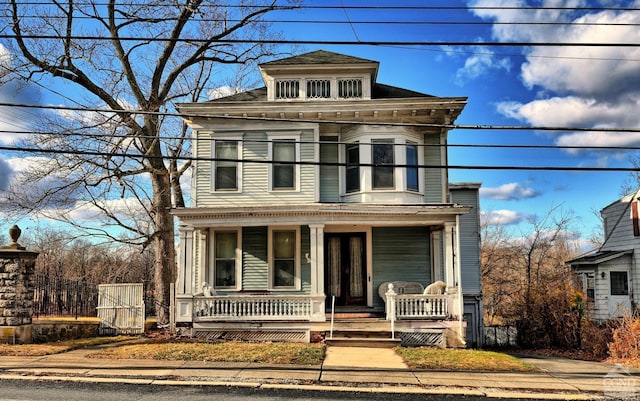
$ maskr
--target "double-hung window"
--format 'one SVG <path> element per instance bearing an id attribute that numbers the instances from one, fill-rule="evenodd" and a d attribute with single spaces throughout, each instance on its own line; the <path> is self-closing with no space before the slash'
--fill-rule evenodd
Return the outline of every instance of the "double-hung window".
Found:
<path id="1" fill-rule="evenodd" d="M 271 148 L 271 190 L 295 190 L 297 187 L 298 173 L 298 168 L 297 164 L 299 151 L 299 147 L 295 139 L 285 139 L 280 138 L 272 140 L 270 144 Z"/>
<path id="2" fill-rule="evenodd" d="M 213 236 L 214 246 L 214 260 L 213 265 L 214 269 L 213 276 L 214 288 L 229 289 L 236 289 L 238 286 L 238 268 L 239 264 L 238 259 L 238 231 L 216 231 Z"/>
<path id="3" fill-rule="evenodd" d="M 360 191 L 360 156 L 359 154 L 360 148 L 358 143 L 349 143 L 345 147 L 346 168 L 345 166 L 346 174 L 346 183 L 345 185 L 347 193 Z"/>
<path id="4" fill-rule="evenodd" d="M 419 191 L 419 187 L 418 158 L 418 148 L 417 144 L 411 142 L 407 142 L 406 147 L 406 189 L 409 191 Z"/>
<path id="5" fill-rule="evenodd" d="M 237 191 L 239 188 L 239 166 L 237 161 L 239 152 L 239 141 L 235 140 L 214 140 L 215 151 L 214 172 L 214 187 L 215 191 Z"/>
<path id="6" fill-rule="evenodd" d="M 394 147 L 393 140 L 383 139 L 385 140 L 372 140 L 372 162 L 373 189 L 395 189 L 394 166 Z"/>
<path id="7" fill-rule="evenodd" d="M 274 228 L 270 234 L 270 262 L 271 270 L 270 279 L 271 281 L 270 286 L 274 289 L 298 289 L 300 281 L 299 278 L 299 261 L 297 256 L 299 253 L 299 245 L 298 240 L 300 231 L 296 228 Z"/>

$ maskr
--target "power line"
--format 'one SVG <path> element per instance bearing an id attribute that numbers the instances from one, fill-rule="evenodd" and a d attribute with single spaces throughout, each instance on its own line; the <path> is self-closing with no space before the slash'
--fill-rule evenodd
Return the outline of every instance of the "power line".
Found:
<path id="1" fill-rule="evenodd" d="M 142 115 L 150 115 L 174 117 L 201 118 L 211 118 L 237 120 L 271 121 L 280 122 L 295 122 L 328 123 L 350 125 L 379 125 L 436 128 L 467 130 L 530 131 L 550 131 L 605 132 L 628 133 L 640 132 L 640 127 L 605 128 L 601 127 L 573 127 L 551 126 L 525 126 L 503 125 L 480 125 L 421 123 L 384 122 L 380 121 L 371 122 L 363 121 L 355 121 L 335 120 L 324 118 L 322 120 L 306 119 L 273 118 L 263 117 L 200 114 L 196 113 L 158 112 L 138 110 L 117 110 L 98 108 L 31 104 L 0 102 L 0 106 L 10 107 L 43 109 L 86 112 L 93 112 L 113 114 Z"/>
<path id="2" fill-rule="evenodd" d="M 528 149 L 551 150 L 617 150 L 621 151 L 632 150 L 640 150 L 640 146 L 616 146 L 606 145 L 602 146 L 588 145 L 544 145 L 522 144 L 473 144 L 469 143 L 455 144 L 448 143 L 444 144 L 438 143 L 432 144 L 411 144 L 423 148 L 438 148 L 442 147 L 451 148 L 508 149 Z M 207 138 L 203 137 L 161 136 L 152 136 L 138 135 L 134 136 L 123 134 L 109 134 L 107 138 L 128 139 L 149 139 L 172 140 L 183 140 L 195 142 L 208 142 L 225 141 L 240 142 L 244 144 L 267 143 L 272 143 L 274 140 L 266 139 L 262 140 L 258 139 L 218 139 L 214 137 Z M 7 133 L 21 135 L 39 135 L 61 137 L 78 137 L 86 139 L 105 139 L 105 136 L 101 134 L 92 134 L 71 132 L 37 131 L 0 130 L 0 134 Z M 291 143 L 310 145 L 348 145 L 353 142 L 317 140 L 319 141 L 297 140 Z M 393 143 L 392 146 L 407 146 L 403 143 Z M 367 146 L 371 146 L 374 144 L 360 142 L 360 145 Z"/>
<path id="3" fill-rule="evenodd" d="M 475 47 L 626 47 L 640 47 L 640 43 L 592 42 L 523 42 L 515 41 L 511 42 L 485 41 L 480 42 L 476 41 L 359 41 L 337 40 L 321 40 L 301 39 L 295 40 L 273 39 L 217 39 L 215 44 L 263 44 L 286 45 L 356 45 L 379 46 L 452 46 Z M 145 38 L 126 36 L 120 36 L 117 40 L 125 42 L 143 42 L 202 43 L 209 42 L 209 39 L 197 38 L 164 38 L 154 37 Z M 20 35 L 21 39 L 52 40 L 70 39 L 79 40 L 112 41 L 112 37 L 90 35 L 84 36 L 77 36 L 73 35 L 61 37 L 56 35 Z M 9 34 L 0 34 L 0 39 L 16 39 L 17 35 Z"/>
<path id="4" fill-rule="evenodd" d="M 312 166 L 326 166 L 347 167 L 346 163 L 335 162 L 303 161 L 278 161 L 259 159 L 247 159 L 211 158 L 188 156 L 159 156 L 136 154 L 92 151 L 87 151 L 52 149 L 43 149 L 22 147 L 0 146 L 0 150 L 16 152 L 24 152 L 42 154 L 55 154 L 106 157 L 113 158 L 148 159 L 221 162 L 229 162 L 257 164 L 270 164 Z M 598 172 L 639 172 L 640 168 L 632 167 L 587 167 L 565 166 L 527 166 L 505 165 L 463 165 L 441 164 L 387 164 L 359 163 L 358 167 L 382 167 L 459 170 L 503 170 L 526 171 L 562 171 L 585 172 L 589 171 Z"/>

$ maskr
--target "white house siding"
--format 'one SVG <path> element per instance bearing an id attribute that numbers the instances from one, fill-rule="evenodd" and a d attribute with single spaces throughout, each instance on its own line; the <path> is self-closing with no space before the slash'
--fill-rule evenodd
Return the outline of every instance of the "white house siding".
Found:
<path id="1" fill-rule="evenodd" d="M 636 304 L 640 303 L 640 269 L 636 268 L 640 265 L 640 237 L 634 237 L 633 232 L 633 224 L 631 216 L 630 202 L 634 196 L 629 195 L 609 205 L 602 210 L 602 215 L 606 223 L 606 228 L 608 232 L 605 233 L 606 242 L 602 248 L 601 251 L 634 250 L 633 255 L 628 259 L 628 263 L 630 283 L 630 290 L 633 296 L 633 300 Z M 601 280 L 596 276 L 596 287 Z M 609 290 L 607 286 L 605 294 L 609 294 Z M 600 309 L 603 313 L 609 310 L 605 309 Z"/>
<path id="2" fill-rule="evenodd" d="M 594 306 L 594 315 L 597 320 L 605 320 L 609 318 L 610 309 L 610 278 L 609 273 L 612 271 L 627 271 L 631 272 L 632 255 L 625 255 L 618 258 L 602 263 L 598 266 L 598 270 L 595 276 L 595 294 L 596 302 Z M 635 293 L 630 287 L 630 292 Z M 601 276 L 604 271 L 604 277 Z M 630 286 L 634 283 L 630 282 Z"/>
<path id="3" fill-rule="evenodd" d="M 424 168 L 424 183 L 425 187 L 424 191 L 425 197 L 425 203 L 444 203 L 445 201 L 443 194 L 443 186 L 444 186 L 442 169 L 438 168 Z M 438 166 L 443 164 L 442 155 L 442 150 L 440 146 L 424 146 L 424 164 L 428 166 L 431 165 Z M 427 135 L 424 136 L 424 144 L 440 144 L 440 135 Z"/>
<path id="4" fill-rule="evenodd" d="M 372 231 L 373 278 L 374 308 L 384 308 L 384 301 L 377 295 L 380 284 L 387 281 L 416 281 L 425 286 L 431 283 L 430 236 L 428 227 L 374 227 Z"/>
<path id="5" fill-rule="evenodd" d="M 316 186 L 315 175 L 316 168 L 313 164 L 299 165 L 299 189 L 292 191 L 269 191 L 269 185 L 270 157 L 268 153 L 268 131 L 244 131 L 243 157 L 245 161 L 242 165 L 242 192 L 211 191 L 212 170 L 211 162 L 199 161 L 194 189 L 198 207 L 223 206 L 244 206 L 248 207 L 257 205 L 291 203 L 310 203 L 315 201 L 315 190 Z M 300 162 L 315 162 L 315 135 L 313 130 L 291 130 L 291 135 L 301 132 L 300 139 Z M 202 158 L 212 157 L 211 150 L 211 141 L 199 141 L 198 156 Z M 277 130 L 279 134 L 287 132 L 283 130 Z"/>

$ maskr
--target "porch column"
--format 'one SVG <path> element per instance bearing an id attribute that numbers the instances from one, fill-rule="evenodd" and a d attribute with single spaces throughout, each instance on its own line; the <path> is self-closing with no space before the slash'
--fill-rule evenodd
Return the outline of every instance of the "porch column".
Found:
<path id="1" fill-rule="evenodd" d="M 456 276 L 457 278 L 456 265 L 456 257 L 455 234 L 456 228 L 454 223 L 445 223 L 444 228 L 444 232 L 442 237 L 444 241 L 444 250 L 445 274 L 444 281 L 446 282 L 448 291 L 449 290 L 455 287 L 457 283 Z"/>
<path id="2" fill-rule="evenodd" d="M 194 285 L 196 290 L 195 293 L 200 293 L 202 285 L 206 280 L 206 271 L 208 251 L 207 241 L 208 241 L 208 228 L 202 228 L 198 230 L 198 263 L 197 270 L 194 275 Z M 214 283 L 207 283 L 211 285 Z"/>
<path id="3" fill-rule="evenodd" d="M 324 294 L 324 224 L 318 224 L 316 225 L 309 225 L 310 231 L 310 247 L 311 255 L 310 253 L 311 276 L 311 292 L 313 295 Z"/>
<path id="4" fill-rule="evenodd" d="M 326 321 L 325 308 L 324 279 L 324 224 L 310 224 L 310 255 L 309 257 L 310 261 L 311 279 L 312 312 L 311 321 Z"/>
<path id="5" fill-rule="evenodd" d="M 193 237 L 194 231 L 192 227 L 182 226 L 179 227 L 180 238 L 178 266 L 178 276 L 176 288 L 176 294 L 193 294 Z"/>

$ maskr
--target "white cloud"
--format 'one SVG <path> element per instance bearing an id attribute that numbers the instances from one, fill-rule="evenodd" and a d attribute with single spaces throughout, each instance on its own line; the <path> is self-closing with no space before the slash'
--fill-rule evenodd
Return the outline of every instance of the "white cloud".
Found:
<path id="1" fill-rule="evenodd" d="M 540 194 L 534 189 L 525 187 L 518 183 L 513 182 L 511 183 L 504 184 L 498 187 L 484 187 L 480 188 L 480 195 L 485 198 L 496 200 L 513 200 L 533 198 Z"/>
<path id="2" fill-rule="evenodd" d="M 540 98 L 526 103 L 510 102 L 498 103 L 498 111 L 504 115 L 537 126 L 590 127 L 622 128 L 640 126 L 640 67 L 640 47 L 530 47 L 525 50 L 526 61 L 521 68 L 521 80 L 527 88 L 538 90 Z M 489 6 L 493 8 L 473 10 L 475 14 L 483 19 L 497 22 L 534 21 L 546 22 L 554 21 L 571 23 L 554 25 L 529 25 L 495 24 L 491 30 L 495 40 L 504 41 L 545 42 L 616 43 L 640 43 L 640 30 L 636 29 L 640 21 L 640 12 L 605 10 L 588 12 L 573 10 L 534 10 L 522 8 L 531 2 L 513 1 L 476 0 L 470 2 L 470 6 Z M 640 134 L 629 133 L 571 132 L 567 133 L 556 133 L 558 145 L 640 145 Z M 588 2 L 583 0 L 570 0 L 561 2 L 562 7 L 589 6 Z M 535 6 L 558 6 L 557 0 L 545 0 Z M 521 7 L 517 9 L 494 9 L 500 5 Z"/>
<path id="3" fill-rule="evenodd" d="M 130 219 L 133 216 L 139 215 L 144 213 L 144 208 L 136 198 L 125 198 L 123 199 L 106 200 L 99 203 L 99 207 L 109 210 L 110 212 L 124 220 Z M 104 215 L 100 208 L 89 202 L 75 204 L 74 207 L 62 212 L 65 215 L 75 221 L 99 221 L 103 219 Z"/>
<path id="4" fill-rule="evenodd" d="M 469 80 L 475 79 L 481 76 L 497 70 L 511 71 L 511 64 L 508 58 L 496 58 L 493 52 L 492 52 L 486 48 L 476 48 L 477 53 L 467 59 L 464 66 L 456 71 L 456 81 L 459 83 Z"/>
<path id="5" fill-rule="evenodd" d="M 211 100 L 220 98 L 232 95 L 240 92 L 242 90 L 238 88 L 233 88 L 229 86 L 221 86 L 211 90 L 209 93 L 209 99 Z"/>
<path id="6" fill-rule="evenodd" d="M 481 211 L 481 217 L 482 224 L 499 225 L 516 225 L 522 222 L 530 217 L 529 215 L 511 210 L 504 210 L 488 211 Z"/>

